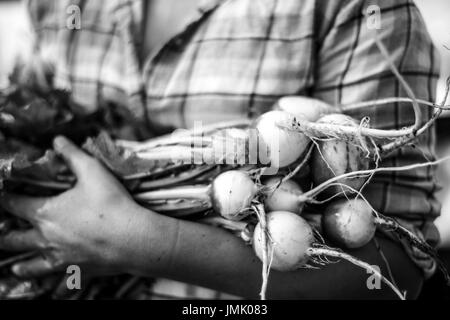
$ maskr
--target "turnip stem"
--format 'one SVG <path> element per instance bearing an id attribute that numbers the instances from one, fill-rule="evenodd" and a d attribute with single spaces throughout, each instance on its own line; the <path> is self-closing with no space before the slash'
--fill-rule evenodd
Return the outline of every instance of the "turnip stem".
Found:
<path id="1" fill-rule="evenodd" d="M 35 252 L 28 252 L 26 253 L 14 256 L 10 258 L 0 261 L 0 268 L 4 268 L 5 267 L 13 264 L 20 261 L 25 260 L 34 256 L 38 253 Z"/>
<path id="2" fill-rule="evenodd" d="M 183 200 L 165 201 L 161 201 L 149 202 L 143 203 L 143 206 L 152 211 L 154 211 L 167 216 L 178 218 L 184 218 L 202 213 L 204 213 L 212 208 L 211 202 L 200 201 L 196 200 Z"/>
<path id="3" fill-rule="evenodd" d="M 310 157 L 314 149 L 314 144 L 311 144 L 311 145 L 306 155 L 303 159 L 301 163 L 290 173 L 284 177 L 281 181 L 279 185 L 280 185 L 287 181 L 291 179 L 308 163 L 310 159 Z"/>
<path id="4" fill-rule="evenodd" d="M 442 107 L 444 106 L 448 98 L 450 90 L 450 78 L 448 78 L 446 84 L 446 88 L 444 97 L 441 103 L 441 108 L 437 109 L 433 114 L 433 115 L 422 127 L 418 129 L 418 131 L 413 134 L 408 135 L 404 137 L 380 147 L 380 152 L 385 153 L 383 154 L 388 154 L 409 143 L 413 141 L 418 136 L 426 132 L 434 123 L 441 115 L 443 111 Z"/>
<path id="5" fill-rule="evenodd" d="M 206 201 L 210 201 L 210 196 L 209 194 L 210 190 L 210 186 L 190 186 L 186 187 L 181 187 L 169 189 L 153 191 L 136 194 L 134 195 L 134 199 L 140 201 L 147 202 L 165 200 L 192 199 L 195 200 Z"/>
<path id="6" fill-rule="evenodd" d="M 263 204 L 258 204 L 254 206 L 259 219 L 259 222 L 261 227 L 261 231 L 262 240 L 261 238 L 262 256 L 262 264 L 263 262 L 262 271 L 262 284 L 260 294 L 261 300 L 266 300 L 266 295 L 269 277 L 270 270 L 268 252 L 269 248 L 268 243 L 269 239 L 268 238 L 268 232 L 266 214 Z"/>
<path id="7" fill-rule="evenodd" d="M 47 189 L 63 191 L 70 189 L 73 185 L 69 183 L 64 182 L 52 181 L 37 180 L 25 178 L 16 178 L 12 177 L 8 180 L 10 181 L 18 183 L 23 183 L 32 186 L 39 187 Z"/>
<path id="8" fill-rule="evenodd" d="M 438 256 L 436 250 L 429 245 L 424 241 L 420 239 L 414 234 L 410 231 L 402 226 L 395 220 L 387 217 L 382 216 L 382 215 L 378 213 L 374 215 L 375 217 L 375 222 L 378 226 L 383 228 L 383 229 L 391 231 L 410 242 L 411 245 L 436 260 L 437 264 L 443 275 L 447 283 L 450 284 L 450 277 L 447 270 L 445 266 Z"/>
<path id="9" fill-rule="evenodd" d="M 390 230 L 396 232 L 400 236 L 405 238 L 415 247 L 426 254 L 431 256 L 436 257 L 436 253 L 434 249 L 426 243 L 417 238 L 417 236 L 407 229 L 403 227 L 397 222 L 391 218 L 385 217 L 378 213 L 374 215 L 375 217 L 375 221 L 376 225 L 381 227 L 386 230 Z"/>
<path id="10" fill-rule="evenodd" d="M 150 151 L 153 149 L 168 146 L 175 145 L 194 146 L 201 147 L 212 143 L 212 137 L 206 137 L 198 136 L 176 137 L 175 137 L 152 141 L 145 143 L 145 145 L 140 145 L 138 144 L 134 146 L 125 144 L 126 148 L 134 152 L 141 152 Z M 120 145 L 124 146 L 124 142 L 120 142 L 119 146 Z"/>
<path id="11" fill-rule="evenodd" d="M 202 163 L 212 163 L 214 154 L 212 148 L 202 148 L 183 146 L 168 146 L 154 149 L 150 151 L 144 152 L 137 152 L 136 155 L 138 158 L 143 159 L 149 161 L 172 161 L 191 162 L 195 159 L 200 159 Z"/>
<path id="12" fill-rule="evenodd" d="M 167 161 L 187 163 L 199 165 L 206 164 L 237 164 L 241 165 L 248 164 L 245 161 L 249 151 L 245 148 L 245 139 L 237 140 L 230 139 L 228 145 L 225 140 L 217 140 L 217 143 L 214 142 L 211 146 L 205 147 L 179 146 L 169 146 L 153 149 L 149 151 L 136 153 L 136 156 L 141 159 L 148 161 Z"/>
<path id="13" fill-rule="evenodd" d="M 198 223 L 200 223 L 217 227 L 220 227 L 229 230 L 239 232 L 244 232 L 246 229 L 248 225 L 247 223 L 240 221 L 233 221 L 225 219 L 221 217 L 208 217 L 197 220 Z"/>
<path id="14" fill-rule="evenodd" d="M 369 264 L 358 259 L 348 254 L 338 250 L 334 250 L 329 248 L 311 248 L 308 250 L 308 254 L 311 258 L 320 257 L 331 257 L 345 260 L 374 274 L 382 280 L 388 287 L 392 289 L 395 294 L 402 300 L 405 300 L 405 295 L 400 292 L 398 288 L 397 288 L 387 279 L 379 272 Z"/>
<path id="15" fill-rule="evenodd" d="M 155 169 L 128 175 L 121 177 L 121 179 L 125 181 L 136 180 L 153 177 L 156 175 L 162 175 L 167 174 L 176 170 L 185 168 L 189 165 L 183 164 L 174 164 L 163 168 Z"/>
<path id="16" fill-rule="evenodd" d="M 413 128 L 408 128 L 400 130 L 385 130 L 356 126 L 347 126 L 331 124 L 314 123 L 303 119 L 296 119 L 295 122 L 279 124 L 284 129 L 295 131 L 299 131 L 309 136 L 320 139 L 335 138 L 341 139 L 346 141 L 351 140 L 358 136 L 366 136 L 374 138 L 400 138 L 413 132 Z"/>
<path id="17" fill-rule="evenodd" d="M 315 198 L 318 194 L 327 188 L 332 184 L 344 179 L 361 177 L 364 176 L 369 176 L 373 174 L 384 172 L 397 172 L 414 170 L 415 169 L 425 167 L 438 165 L 446 161 L 450 160 L 450 155 L 435 161 L 405 166 L 399 167 L 385 167 L 367 170 L 356 171 L 337 176 L 324 182 L 316 187 L 306 192 L 300 197 L 300 201 L 308 201 Z"/>
<path id="18" fill-rule="evenodd" d="M 204 167 L 196 168 L 192 170 L 186 172 L 182 172 L 182 173 L 178 175 L 160 179 L 149 181 L 145 181 L 140 184 L 137 191 L 143 191 L 151 189 L 155 189 L 166 188 L 174 186 L 181 183 L 190 181 L 199 177 L 213 170 L 216 167 Z"/>
<path id="19" fill-rule="evenodd" d="M 150 149 L 158 145 L 172 144 L 178 139 L 182 142 L 186 138 L 195 136 L 206 135 L 222 129 L 241 127 L 246 127 L 251 125 L 251 119 L 238 119 L 236 120 L 226 121 L 208 125 L 204 125 L 200 130 L 196 128 L 178 133 L 175 133 L 149 140 L 146 142 L 137 142 L 121 140 L 117 141 L 118 145 L 128 148 L 139 150 L 143 150 Z"/>
<path id="20" fill-rule="evenodd" d="M 415 125 L 401 130 L 386 130 L 367 128 L 362 126 L 356 127 L 351 127 L 328 124 L 312 123 L 304 119 L 296 119 L 296 121 L 289 123 L 278 124 L 287 130 L 300 131 L 311 137 L 320 139 L 333 138 L 349 141 L 353 140 L 357 137 L 366 136 L 371 138 L 390 139 L 397 139 L 385 145 L 379 147 L 378 153 L 384 154 L 388 154 L 400 148 L 409 143 L 428 130 L 440 116 L 445 108 L 446 101 L 449 95 L 450 87 L 450 79 L 447 79 L 446 89 L 444 98 L 440 105 L 429 120 L 422 126 L 422 119 L 417 116 L 421 114 L 420 108 L 417 101 L 413 95 L 408 100 L 413 102 L 416 118 Z M 394 102 L 396 98 L 390 98 L 387 100 L 381 100 L 380 104 L 389 102 Z M 376 101 L 361 103 L 360 105 L 369 105 L 369 103 L 376 103 Z M 353 106 L 359 106 L 357 103 Z"/>

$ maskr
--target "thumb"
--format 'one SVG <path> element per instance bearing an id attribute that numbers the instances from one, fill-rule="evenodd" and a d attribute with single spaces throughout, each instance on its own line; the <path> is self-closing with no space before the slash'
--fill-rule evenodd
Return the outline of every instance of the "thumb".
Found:
<path id="1" fill-rule="evenodd" d="M 76 145 L 66 138 L 62 136 L 59 136 L 54 139 L 53 144 L 56 153 L 60 155 L 65 161 L 73 172 L 79 178 L 86 174 L 89 169 L 89 167 L 92 162 L 92 158 L 79 148 Z"/>

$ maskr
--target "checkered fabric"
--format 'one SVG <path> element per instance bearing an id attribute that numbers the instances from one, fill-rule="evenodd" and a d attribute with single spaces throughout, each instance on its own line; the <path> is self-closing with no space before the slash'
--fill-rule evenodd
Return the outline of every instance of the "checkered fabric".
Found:
<path id="1" fill-rule="evenodd" d="M 370 28 L 364 13 L 370 5 L 377 5 L 381 10 L 381 28 L 377 32 L 391 55 L 394 62 L 419 99 L 435 101 L 435 88 L 439 73 L 438 54 L 431 41 L 419 11 L 412 0 L 339 0 L 206 0 L 199 8 L 198 13 L 186 27 L 149 57 L 141 57 L 144 35 L 143 0 L 27 0 L 36 34 L 36 53 L 55 65 L 55 86 L 70 89 L 74 99 L 89 111 L 98 110 L 101 101 L 111 101 L 128 107 L 134 114 L 162 132 L 181 127 L 191 127 L 196 120 L 208 123 L 245 117 L 255 117 L 271 108 L 280 97 L 294 95 L 312 96 L 325 101 L 357 119 L 368 116 L 372 126 L 385 129 L 402 128 L 415 122 L 411 104 L 399 103 L 361 108 L 344 107 L 352 103 L 387 97 L 406 97 L 405 92 L 395 77 L 375 44 L 374 31 Z M 364 193 L 375 208 L 386 215 L 398 218 L 403 224 L 434 245 L 438 242 L 438 234 L 433 222 L 440 209 L 434 195 L 437 188 L 433 168 L 424 168 L 406 172 L 377 175 Z M 416 148 L 407 147 L 383 161 L 383 166 L 401 166 L 434 158 L 434 132 L 430 132 L 421 138 Z M 67 20 L 72 18 L 71 4 L 81 8 L 81 30 L 67 29 Z M 405 244 L 407 250 L 428 275 L 433 272 L 434 262 L 415 253 Z M 430 116 L 433 110 L 424 108 L 424 120 Z"/>

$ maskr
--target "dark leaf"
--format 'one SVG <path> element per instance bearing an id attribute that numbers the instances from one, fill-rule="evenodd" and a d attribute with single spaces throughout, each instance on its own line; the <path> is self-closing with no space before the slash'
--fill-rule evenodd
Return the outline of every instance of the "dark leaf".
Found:
<path id="1" fill-rule="evenodd" d="M 134 153 L 127 150 L 116 145 L 110 136 L 107 133 L 103 132 L 95 138 L 89 138 L 87 142 L 84 144 L 83 148 L 92 155 L 101 161 L 113 172 L 119 177 L 125 177 L 144 174 L 150 172 L 173 165 L 175 164 L 170 161 L 159 161 L 147 160 L 139 158 Z"/>

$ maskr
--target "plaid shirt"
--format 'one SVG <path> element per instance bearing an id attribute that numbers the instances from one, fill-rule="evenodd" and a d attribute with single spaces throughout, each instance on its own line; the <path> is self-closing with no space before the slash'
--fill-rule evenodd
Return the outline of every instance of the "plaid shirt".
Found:
<path id="1" fill-rule="evenodd" d="M 30 15 L 36 32 L 36 53 L 55 64 L 55 86 L 70 89 L 74 99 L 89 111 L 95 111 L 102 101 L 109 100 L 125 105 L 138 117 L 146 120 L 152 127 L 165 131 L 180 127 L 191 127 L 196 120 L 206 123 L 243 117 L 254 117 L 270 109 L 281 96 L 302 95 L 315 97 L 336 106 L 380 98 L 407 96 L 375 44 L 374 39 L 363 13 L 369 5 L 377 4 L 381 9 L 381 28 L 378 32 L 397 66 L 419 99 L 434 101 L 439 67 L 438 55 L 425 28 L 421 15 L 412 0 L 344 0 L 340 1 L 306 0 L 208 0 L 200 6 L 196 17 L 158 51 L 143 60 L 142 53 L 144 33 L 143 0 L 29 0 Z M 372 205 L 382 213 L 399 218 L 404 224 L 434 244 L 439 240 L 433 221 L 441 209 L 434 196 L 436 188 L 433 168 L 426 168 L 406 172 L 377 175 L 365 192 Z M 385 129 L 400 128 L 413 124 L 414 115 L 410 104 L 397 103 L 360 109 L 344 108 L 344 112 L 358 119 L 366 116 L 370 117 L 372 126 Z M 399 166 L 420 162 L 434 157 L 434 131 L 420 138 L 420 148 L 407 147 L 382 162 L 384 166 Z M 71 30 L 66 27 L 68 5 L 78 5 L 81 9 L 81 30 Z M 415 255 L 415 260 L 426 272 L 431 270 L 431 262 Z M 434 110 L 424 109 L 424 115 L 428 118 Z"/>

